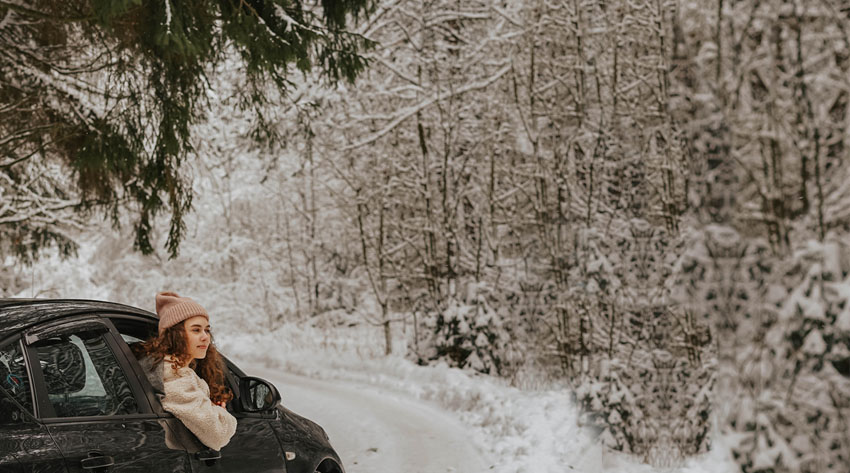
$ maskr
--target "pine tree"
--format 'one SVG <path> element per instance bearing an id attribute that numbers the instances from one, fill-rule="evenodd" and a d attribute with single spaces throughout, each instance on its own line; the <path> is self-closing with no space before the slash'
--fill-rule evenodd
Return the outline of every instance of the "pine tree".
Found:
<path id="1" fill-rule="evenodd" d="M 298 0 L 183 1 L 161 0 L 36 0 L 29 2 L 0 1 L 0 225 L 0 251 L 9 251 L 25 259 L 37 255 L 46 245 L 57 244 L 66 252 L 74 248 L 66 229 L 82 211 L 105 209 L 116 224 L 121 207 L 128 205 L 135 211 L 135 246 L 144 253 L 153 252 L 151 235 L 156 216 L 166 210 L 171 214 L 170 229 L 166 247 L 175 256 L 184 231 L 183 217 L 191 209 L 192 187 L 180 173 L 181 164 L 192 158 L 191 125 L 201 120 L 215 94 L 206 78 L 225 60 L 241 61 L 244 86 L 239 92 L 241 106 L 256 110 L 257 123 L 251 135 L 258 139 L 275 139 L 266 114 L 276 98 L 285 97 L 291 72 L 316 70 L 331 83 L 354 79 L 367 63 L 359 54 L 371 44 L 361 36 L 346 31 L 346 24 L 371 10 L 371 0 L 324 0 L 311 9 Z"/>

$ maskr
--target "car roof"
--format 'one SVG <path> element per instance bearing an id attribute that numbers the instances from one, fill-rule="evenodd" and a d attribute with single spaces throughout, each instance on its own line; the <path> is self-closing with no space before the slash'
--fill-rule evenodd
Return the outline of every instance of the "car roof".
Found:
<path id="1" fill-rule="evenodd" d="M 83 313 L 96 312 L 107 312 L 117 314 L 137 315 L 157 321 L 156 316 L 149 311 L 126 305 L 112 302 L 78 299 L 30 299 L 14 298 L 10 299 L 0 298 L 0 339 L 15 332 L 46 321 Z"/>

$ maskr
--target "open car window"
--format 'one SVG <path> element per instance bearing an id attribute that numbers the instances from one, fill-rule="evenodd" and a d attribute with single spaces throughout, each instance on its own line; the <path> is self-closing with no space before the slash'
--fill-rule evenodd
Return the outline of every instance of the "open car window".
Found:
<path id="1" fill-rule="evenodd" d="M 157 335 L 157 325 L 148 321 L 125 318 L 114 318 L 110 320 L 116 328 L 121 337 L 128 345 L 133 353 L 136 353 L 135 348 L 144 341 Z M 236 401 L 239 395 L 239 372 L 238 368 L 232 369 L 234 366 L 231 362 L 222 356 L 225 362 L 225 381 L 228 387 L 234 395 L 234 400 L 228 403 L 226 407 L 228 411 L 235 412 L 237 405 Z"/>
<path id="2" fill-rule="evenodd" d="M 157 334 L 157 325 L 149 321 L 130 318 L 111 318 L 110 320 L 117 331 L 121 339 L 127 344 L 128 348 L 126 351 L 128 358 L 133 358 L 137 361 L 141 361 L 140 349 L 143 342 Z M 138 369 L 139 378 L 149 382 L 144 384 L 149 385 L 157 395 L 163 395 L 162 390 L 161 383 L 154 382 L 151 378 L 151 373 L 147 372 L 140 364 L 131 362 L 131 365 L 135 365 L 133 369 Z M 158 400 L 155 395 L 150 401 L 156 404 L 159 404 Z"/>
<path id="3" fill-rule="evenodd" d="M 156 335 L 157 333 L 157 326 L 152 323 L 139 320 L 127 319 L 111 319 L 111 321 L 116 328 L 121 337 L 126 343 L 132 347 Z"/>

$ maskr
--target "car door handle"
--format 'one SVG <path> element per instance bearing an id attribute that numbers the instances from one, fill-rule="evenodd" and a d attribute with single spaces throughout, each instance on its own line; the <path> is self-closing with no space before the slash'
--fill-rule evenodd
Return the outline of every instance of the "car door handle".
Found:
<path id="1" fill-rule="evenodd" d="M 106 456 L 98 454 L 92 454 L 90 453 L 88 458 L 81 460 L 81 465 L 83 469 L 88 470 L 104 470 L 114 465 L 114 459 L 110 456 Z"/>

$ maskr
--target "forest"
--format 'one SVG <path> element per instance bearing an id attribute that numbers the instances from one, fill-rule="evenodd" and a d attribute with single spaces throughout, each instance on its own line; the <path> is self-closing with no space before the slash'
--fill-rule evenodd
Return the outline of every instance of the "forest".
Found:
<path id="1" fill-rule="evenodd" d="M 231 314 L 233 326 L 260 333 L 289 322 L 324 327 L 368 326 L 381 333 L 384 354 L 398 353 L 421 365 L 443 364 L 493 376 L 522 389 L 556 385 L 566 388 L 603 444 L 661 468 L 708 451 L 718 434 L 728 441 L 741 472 L 846 472 L 850 461 L 850 169 L 847 162 L 850 72 L 850 2 L 839 0 L 499 0 L 253 1 L 255 23 L 228 18 L 235 2 L 186 2 L 178 14 L 147 1 L 73 1 L 74 8 L 94 12 L 92 22 L 55 24 L 43 17 L 55 2 L 0 0 L 0 297 L 29 297 L 38 261 L 87 254 L 96 273 L 66 275 L 79 280 L 35 297 L 68 297 L 92 280 L 106 281 L 104 298 L 145 304 L 164 281 Z M 145 23 L 169 25 L 176 22 L 150 44 L 136 41 Z M 196 5 L 221 4 L 215 15 Z M 190 35 L 210 31 L 205 43 Z"/>

